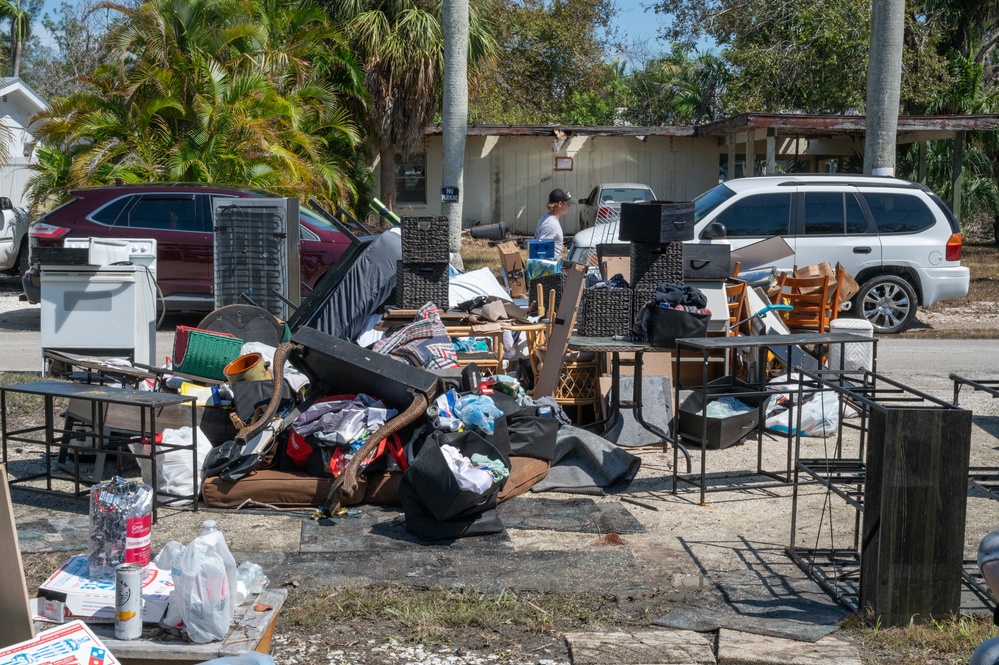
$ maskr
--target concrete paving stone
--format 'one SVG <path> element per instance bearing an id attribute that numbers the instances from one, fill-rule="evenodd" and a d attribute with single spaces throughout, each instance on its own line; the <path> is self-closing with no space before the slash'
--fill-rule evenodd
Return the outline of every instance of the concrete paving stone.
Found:
<path id="1" fill-rule="evenodd" d="M 718 665 L 861 665 L 860 651 L 857 643 L 853 639 L 838 633 L 824 637 L 813 643 L 759 635 L 725 629 L 720 629 L 718 637 Z"/>
<path id="2" fill-rule="evenodd" d="M 714 665 L 716 661 L 711 640 L 704 635 L 692 631 L 661 629 L 595 633 L 591 632 L 567 634 L 566 639 L 569 648 L 571 663 L 577 665 Z"/>

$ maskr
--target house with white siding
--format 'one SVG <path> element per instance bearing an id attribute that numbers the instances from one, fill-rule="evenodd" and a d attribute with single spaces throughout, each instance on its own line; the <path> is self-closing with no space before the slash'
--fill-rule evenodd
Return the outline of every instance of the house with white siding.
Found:
<path id="1" fill-rule="evenodd" d="M 0 78 L 0 142 L 3 146 L 0 156 L 0 196 L 10 197 L 14 206 L 28 207 L 27 198 L 24 194 L 25 185 L 33 173 L 27 166 L 37 162 L 35 151 L 36 141 L 30 130 L 30 119 L 36 114 L 49 108 L 47 103 L 19 78 Z"/>

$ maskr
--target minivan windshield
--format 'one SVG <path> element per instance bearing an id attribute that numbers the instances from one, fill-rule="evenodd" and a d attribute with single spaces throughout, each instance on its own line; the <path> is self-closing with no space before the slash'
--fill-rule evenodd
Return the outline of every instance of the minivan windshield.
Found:
<path id="1" fill-rule="evenodd" d="M 695 208 L 694 216 L 695 218 L 695 224 L 725 201 L 736 194 L 724 184 L 720 184 L 715 187 L 707 191 L 696 197 L 693 201 Z"/>

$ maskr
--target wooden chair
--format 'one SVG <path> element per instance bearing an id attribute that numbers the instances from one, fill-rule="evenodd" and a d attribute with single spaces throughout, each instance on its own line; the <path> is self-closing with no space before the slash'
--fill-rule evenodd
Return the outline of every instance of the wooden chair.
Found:
<path id="1" fill-rule="evenodd" d="M 483 376 L 490 376 L 504 373 L 503 361 L 504 348 L 502 331 L 490 332 L 475 332 L 470 326 L 447 326 L 447 331 L 450 338 L 474 337 L 488 339 L 490 348 L 486 351 L 464 351 L 456 352 L 458 364 L 462 367 L 474 362 L 480 370 Z"/>
<path id="2" fill-rule="evenodd" d="M 728 306 L 729 322 L 729 336 L 734 336 L 738 335 L 738 326 L 736 324 L 748 317 L 745 312 L 746 293 L 747 285 L 745 282 L 736 282 L 734 283 L 727 283 L 725 287 Z"/>
<path id="3" fill-rule="evenodd" d="M 812 330 L 818 332 L 827 332 L 831 319 L 831 310 L 836 310 L 836 307 L 829 307 L 835 284 L 828 276 L 797 278 L 785 276 L 782 281 L 782 291 L 779 297 L 781 302 L 792 305 L 793 309 L 782 313 L 782 320 L 790 331 Z"/>

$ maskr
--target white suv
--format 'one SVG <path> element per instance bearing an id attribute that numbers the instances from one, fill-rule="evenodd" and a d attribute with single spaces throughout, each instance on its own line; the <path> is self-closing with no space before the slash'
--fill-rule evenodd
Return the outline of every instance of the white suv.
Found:
<path id="1" fill-rule="evenodd" d="M 861 286 L 850 310 L 869 319 L 877 333 L 895 333 L 904 330 L 913 320 L 918 306 L 928 307 L 940 301 L 963 297 L 969 291 L 970 269 L 961 266 L 962 238 L 957 220 L 944 202 L 926 186 L 897 179 L 847 174 L 804 174 L 733 179 L 711 189 L 695 198 L 695 242 L 727 242 L 735 249 L 775 235 L 782 235 L 795 254 L 775 264 L 780 270 L 820 263 L 841 263 Z M 586 230 L 576 235 L 568 252 L 571 260 L 585 260 L 598 242 L 618 242 L 616 222 Z M 724 240 L 720 236 L 716 222 L 724 226 Z"/>

